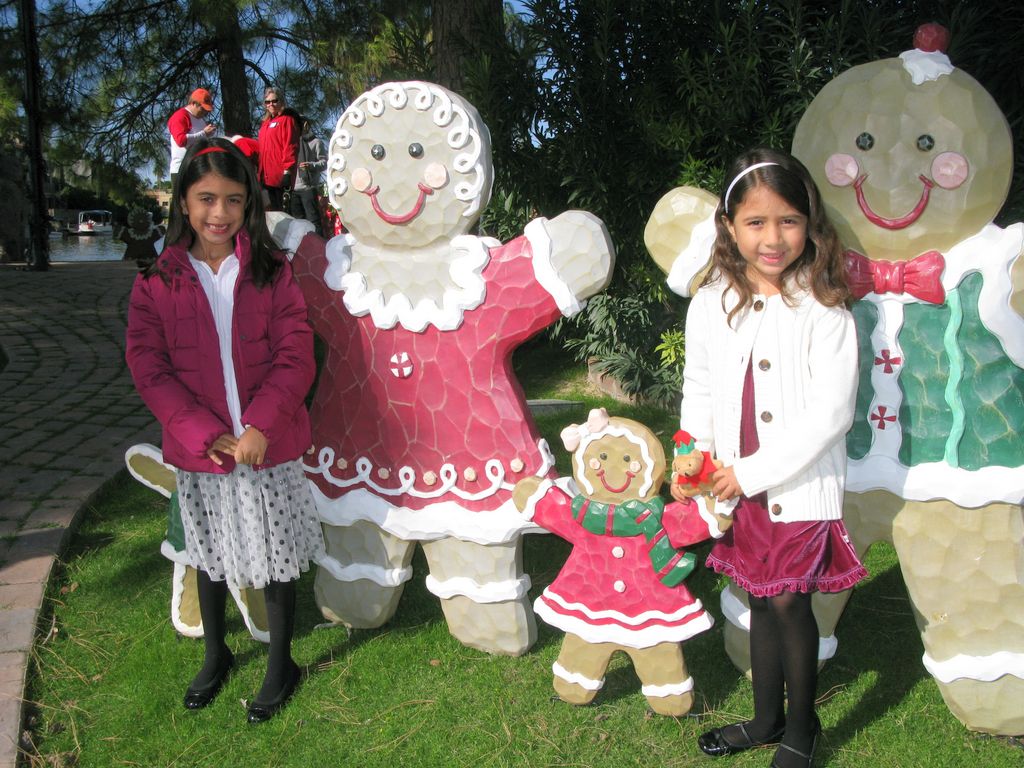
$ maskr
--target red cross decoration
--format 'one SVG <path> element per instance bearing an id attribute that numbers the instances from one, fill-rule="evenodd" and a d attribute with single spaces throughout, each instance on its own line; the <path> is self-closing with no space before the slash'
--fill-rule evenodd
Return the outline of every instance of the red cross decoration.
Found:
<path id="1" fill-rule="evenodd" d="M 893 373 L 894 367 L 902 363 L 902 357 L 892 357 L 890 349 L 882 349 L 879 356 L 874 357 L 874 363 L 876 366 L 880 365 L 884 366 L 884 373 L 889 374 Z"/>
<path id="2" fill-rule="evenodd" d="M 897 415 L 888 413 L 888 406 L 881 405 L 877 407 L 876 412 L 871 415 L 870 419 L 876 422 L 876 425 L 879 430 L 885 430 L 886 426 L 886 422 L 893 423 L 897 421 Z"/>

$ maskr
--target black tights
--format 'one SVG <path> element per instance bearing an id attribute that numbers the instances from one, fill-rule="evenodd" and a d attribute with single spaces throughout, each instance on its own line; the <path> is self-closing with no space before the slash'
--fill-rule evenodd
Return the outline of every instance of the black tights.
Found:
<path id="1" fill-rule="evenodd" d="M 785 724 L 785 743 L 805 753 L 809 751 L 817 725 L 815 706 L 817 681 L 818 629 L 811 607 L 811 595 L 807 593 L 783 592 L 777 596 L 764 598 L 750 597 L 750 649 L 755 719 L 746 727 L 751 738 L 761 742 Z M 781 750 L 777 757 L 779 765 L 784 767 L 789 753 Z"/>
<path id="2" fill-rule="evenodd" d="M 272 701 L 283 688 L 293 672 L 294 663 L 291 657 L 291 644 L 294 628 L 295 598 L 295 581 L 279 582 L 271 581 L 264 590 L 270 639 L 267 669 L 263 684 L 256 698 L 260 702 Z M 225 642 L 226 630 L 225 614 L 228 589 L 225 581 L 212 581 L 205 571 L 197 571 L 197 588 L 204 631 L 204 665 L 190 686 L 194 688 L 203 688 L 211 682 L 230 652 Z"/>

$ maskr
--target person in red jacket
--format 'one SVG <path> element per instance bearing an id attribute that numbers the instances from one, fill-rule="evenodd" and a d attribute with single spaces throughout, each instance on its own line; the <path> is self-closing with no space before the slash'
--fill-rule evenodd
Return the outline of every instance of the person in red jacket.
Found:
<path id="1" fill-rule="evenodd" d="M 258 166 L 260 182 L 269 195 L 268 210 L 281 210 L 285 208 L 285 195 L 289 194 L 294 184 L 298 145 L 301 130 L 297 113 L 286 107 L 284 92 L 276 86 L 265 88 L 264 103 L 266 111 L 258 131 Z"/>
<path id="2" fill-rule="evenodd" d="M 201 87 L 192 92 L 187 105 L 176 110 L 168 120 L 168 129 L 170 136 L 170 159 L 169 170 L 172 183 L 172 189 L 182 161 L 187 151 L 199 138 L 210 137 L 215 133 L 216 127 L 207 119 L 213 108 L 213 100 L 209 91 Z"/>
<path id="3" fill-rule="evenodd" d="M 185 156 L 180 171 L 180 192 L 172 199 L 166 249 L 134 283 L 129 306 L 126 357 L 136 388 L 163 428 L 163 459 L 177 468 L 177 488 L 189 564 L 198 570 L 198 592 L 205 639 L 204 664 L 187 689 L 184 701 L 186 709 L 204 708 L 218 694 L 235 660 L 225 641 L 225 603 L 229 585 L 264 589 L 270 639 L 268 664 L 262 687 L 248 707 L 248 721 L 261 722 L 273 716 L 293 694 L 301 673 L 291 656 L 296 579 L 325 553 L 321 527 L 300 459 L 311 442 L 309 418 L 303 402 L 314 378 L 313 342 L 304 301 L 288 262 L 273 250 L 255 172 L 239 150 L 225 138 L 198 141 Z"/>

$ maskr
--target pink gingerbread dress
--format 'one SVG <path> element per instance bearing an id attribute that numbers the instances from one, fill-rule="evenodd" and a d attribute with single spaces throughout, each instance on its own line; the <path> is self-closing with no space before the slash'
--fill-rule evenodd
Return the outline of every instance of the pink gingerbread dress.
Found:
<path id="1" fill-rule="evenodd" d="M 656 510 L 663 508 L 661 500 L 605 505 L 567 494 L 553 486 L 536 503 L 532 521 L 573 544 L 573 549 L 558 575 L 534 603 L 535 612 L 549 624 L 593 642 L 609 642 L 640 649 L 664 642 L 681 642 L 711 627 L 714 621 L 681 580 L 693 569 L 694 556 L 678 549 L 710 538 L 709 522 L 698 513 L 695 502 L 665 504 L 659 523 Z"/>
<path id="2" fill-rule="evenodd" d="M 327 536 L 330 559 L 318 575 L 317 599 L 324 613 L 354 626 L 380 626 L 393 613 L 400 589 L 409 576 L 412 544 L 423 541 L 431 571 L 426 587 L 440 598 L 451 626 L 450 598 L 466 598 L 479 606 L 518 603 L 515 621 L 527 633 L 508 646 L 514 654 L 531 645 L 536 630 L 526 597 L 531 582 L 521 568 L 520 533 L 540 530 L 517 512 L 511 498 L 515 482 L 527 476 L 549 477 L 554 458 L 528 415 L 524 395 L 510 368 L 513 349 L 563 315 L 578 312 L 580 304 L 550 266 L 551 242 L 541 218 L 528 224 L 524 235 L 503 245 L 493 240 L 460 235 L 452 241 L 452 288 L 425 310 L 402 295 L 387 297 L 367 288 L 364 276 L 351 269 L 354 238 L 344 234 L 325 244 L 316 236 L 306 235 L 294 254 L 293 268 L 306 299 L 313 328 L 328 346 L 312 406 L 313 444 L 305 460 Z M 349 542 L 367 535 L 384 541 L 350 550 Z M 442 541 L 451 549 L 440 552 L 428 543 Z M 488 640 L 459 639 L 485 648 Z M 357 592 L 363 587 L 374 593 L 370 598 Z"/>

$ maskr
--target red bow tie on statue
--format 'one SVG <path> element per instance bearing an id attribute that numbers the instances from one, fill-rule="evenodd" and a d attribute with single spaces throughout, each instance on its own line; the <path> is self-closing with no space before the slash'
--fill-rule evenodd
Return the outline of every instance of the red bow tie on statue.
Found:
<path id="1" fill-rule="evenodd" d="M 846 259 L 849 283 L 853 297 L 859 299 L 872 292 L 877 294 L 892 293 L 901 294 L 905 292 L 925 302 L 941 305 L 945 299 L 945 292 L 940 280 L 944 267 L 944 258 L 938 251 L 929 251 L 909 261 L 903 262 L 892 262 L 881 260 L 872 260 L 855 251 L 846 250 Z"/>

